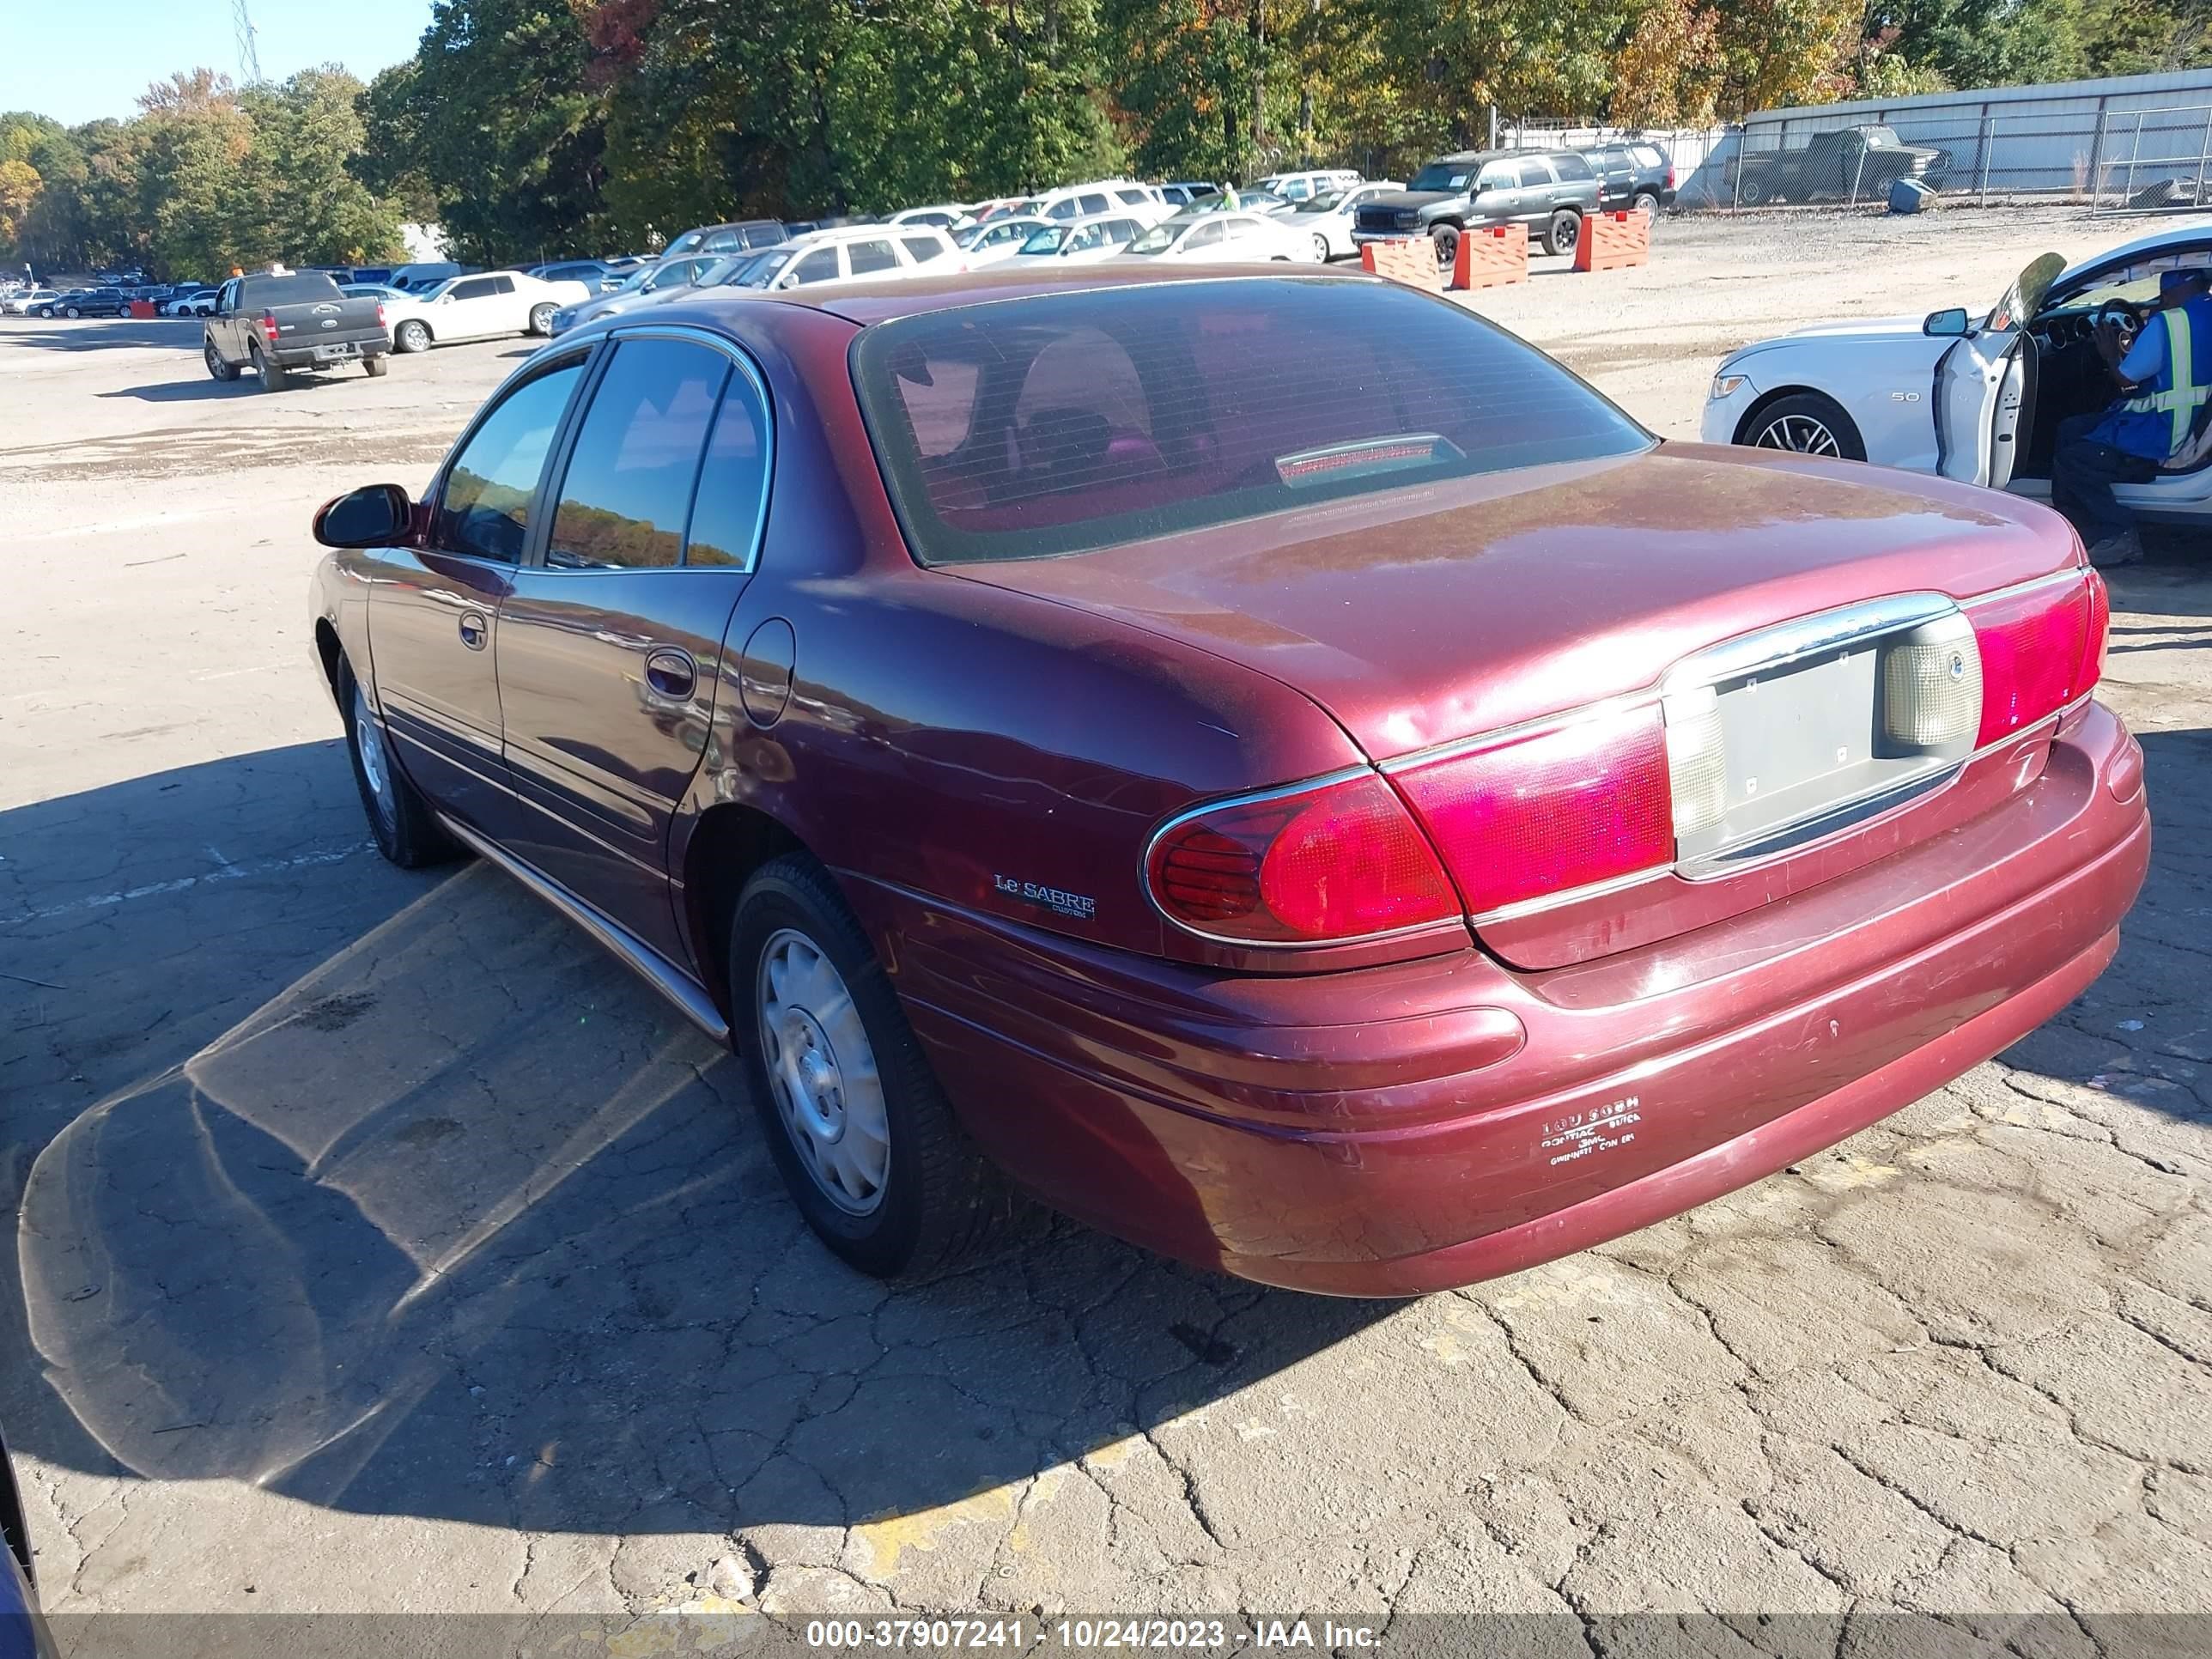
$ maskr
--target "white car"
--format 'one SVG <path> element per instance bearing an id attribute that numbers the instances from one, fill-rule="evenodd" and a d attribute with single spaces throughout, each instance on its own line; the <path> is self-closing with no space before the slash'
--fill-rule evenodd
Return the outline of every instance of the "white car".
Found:
<path id="1" fill-rule="evenodd" d="M 1403 185 L 1395 181 L 1363 181 L 1348 186 L 1328 188 L 1302 201 L 1276 221 L 1309 237 L 1317 258 L 1325 262 L 1332 258 L 1351 256 L 1358 252 L 1352 234 L 1358 207 L 1383 193 L 1403 190 Z"/>
<path id="2" fill-rule="evenodd" d="M 1034 234 L 1050 226 L 1051 222 L 1030 215 L 1017 215 L 986 221 L 954 233 L 954 240 L 971 269 L 980 269 L 1012 258 Z"/>
<path id="3" fill-rule="evenodd" d="M 1327 191 L 1345 189 L 1361 182 L 1362 175 L 1355 169 L 1323 169 L 1271 174 L 1255 180 L 1252 188 L 1268 191 L 1292 203 L 1304 203 Z"/>
<path id="4" fill-rule="evenodd" d="M 581 305 L 592 292 L 580 281 L 548 282 L 512 270 L 451 277 L 416 296 L 413 309 L 386 307 L 386 320 L 397 350 L 407 353 L 426 349 L 432 344 L 520 335 L 550 336 L 554 314 L 563 307 Z"/>
<path id="5" fill-rule="evenodd" d="M 1167 262 L 1320 261 L 1314 240 L 1276 217 L 1234 210 L 1200 210 L 1184 214 L 1151 228 L 1127 248 L 1127 257 Z"/>
<path id="6" fill-rule="evenodd" d="M 52 305 L 60 298 L 59 291 L 42 287 L 34 289 L 18 289 L 12 291 L 3 299 L 0 299 L 0 313 L 22 315 L 30 313 L 34 307 Z"/>
<path id="7" fill-rule="evenodd" d="M 1741 348 L 1721 362 L 1709 392 L 1700 434 L 1705 440 L 1868 461 L 2047 498 L 2054 434 L 2063 418 L 2105 408 L 2118 393 L 2091 341 L 2092 325 L 2105 316 L 2119 322 L 2127 338 L 2155 301 L 2160 272 L 2176 268 L 2212 268 L 2212 228 L 2200 225 L 2148 235 L 2069 268 L 2054 253 L 2032 263 L 1986 316 L 1958 307 L 1912 317 L 1827 325 Z M 2156 519 L 2212 517 L 2212 465 L 2203 465 L 2115 488 L 2122 501 Z"/>
<path id="8" fill-rule="evenodd" d="M 203 316 L 213 315 L 220 289 L 210 287 L 172 298 L 159 307 L 162 313 L 174 317 Z"/>
<path id="9" fill-rule="evenodd" d="M 1148 225 L 1171 216 L 1176 210 L 1156 187 L 1123 179 L 1066 186 L 1036 197 L 1029 211 L 1033 216 L 1066 223 L 1079 218 L 1116 213 L 1134 215 Z"/>
<path id="10" fill-rule="evenodd" d="M 890 216 L 887 223 L 893 225 L 921 224 L 951 232 L 972 222 L 973 216 L 967 205 L 957 204 L 941 204 L 906 209 Z"/>
<path id="11" fill-rule="evenodd" d="M 1124 252 L 1150 228 L 1149 223 L 1129 213 L 1109 213 L 1084 216 L 1067 222 L 1046 224 L 1025 240 L 1008 263 L 1009 268 L 1052 263 L 1087 264 L 1102 262 Z"/>
<path id="12" fill-rule="evenodd" d="M 854 225 L 813 232 L 794 240 L 762 251 L 735 278 L 733 285 L 781 291 L 824 283 L 860 279 L 897 280 L 965 270 L 965 261 L 945 233 L 933 227 L 912 223 L 902 225 Z"/>

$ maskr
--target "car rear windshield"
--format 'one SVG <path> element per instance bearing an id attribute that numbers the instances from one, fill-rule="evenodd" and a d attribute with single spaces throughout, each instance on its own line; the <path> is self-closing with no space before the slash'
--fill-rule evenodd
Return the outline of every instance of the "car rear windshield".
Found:
<path id="1" fill-rule="evenodd" d="M 1352 280 L 1281 277 L 1132 285 L 947 309 L 886 321 L 861 331 L 852 350 L 855 386 L 910 547 L 924 564 L 1065 556 L 1437 479 L 1631 453 L 1654 441 L 1624 414 L 1552 360 L 1459 307 L 1395 285 Z"/>
<path id="2" fill-rule="evenodd" d="M 241 284 L 240 307 L 249 305 L 266 307 L 330 300 L 340 296 L 337 286 L 328 276 L 319 274 L 248 278 Z"/>

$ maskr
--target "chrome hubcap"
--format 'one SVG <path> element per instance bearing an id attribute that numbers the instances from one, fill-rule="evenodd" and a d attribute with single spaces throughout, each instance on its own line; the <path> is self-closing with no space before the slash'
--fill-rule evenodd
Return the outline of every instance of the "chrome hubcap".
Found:
<path id="1" fill-rule="evenodd" d="M 1754 436 L 1752 447 L 1785 450 L 1808 454 L 1840 458 L 1839 444 L 1829 428 L 1816 417 L 1792 414 L 1768 422 Z"/>
<path id="2" fill-rule="evenodd" d="M 379 816 L 388 823 L 394 817 L 391 775 L 381 731 L 362 687 L 356 683 L 353 712 L 356 750 L 362 775 Z"/>
<path id="3" fill-rule="evenodd" d="M 854 1215 L 868 1215 L 881 1206 L 889 1176 L 890 1146 L 887 1111 L 875 1056 L 849 989 L 825 953 L 802 933 L 783 928 L 771 936 L 761 957 L 757 986 L 757 1012 L 763 1064 L 781 1121 L 801 1161 L 821 1192 L 842 1210 Z"/>

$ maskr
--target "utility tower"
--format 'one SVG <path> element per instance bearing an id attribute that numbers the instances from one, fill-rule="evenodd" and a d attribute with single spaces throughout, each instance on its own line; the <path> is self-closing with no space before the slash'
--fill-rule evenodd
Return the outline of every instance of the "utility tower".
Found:
<path id="1" fill-rule="evenodd" d="M 246 85 L 258 85 L 264 78 L 258 58 L 255 36 L 256 32 L 249 14 L 247 0 L 233 0 L 234 20 L 239 67 Z"/>

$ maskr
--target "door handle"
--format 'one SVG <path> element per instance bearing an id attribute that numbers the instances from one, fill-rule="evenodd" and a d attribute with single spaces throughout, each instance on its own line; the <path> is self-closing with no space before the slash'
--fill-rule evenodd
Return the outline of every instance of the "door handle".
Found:
<path id="1" fill-rule="evenodd" d="M 463 642 L 471 650 L 480 650 L 485 647 L 488 638 L 487 624 L 483 614 L 471 611 L 463 612 L 459 621 L 459 631 Z"/>
<path id="2" fill-rule="evenodd" d="M 651 688 L 664 696 L 674 698 L 690 696 L 696 684 L 696 666 L 688 653 L 673 647 L 659 647 L 648 652 L 645 660 L 645 677 Z"/>

